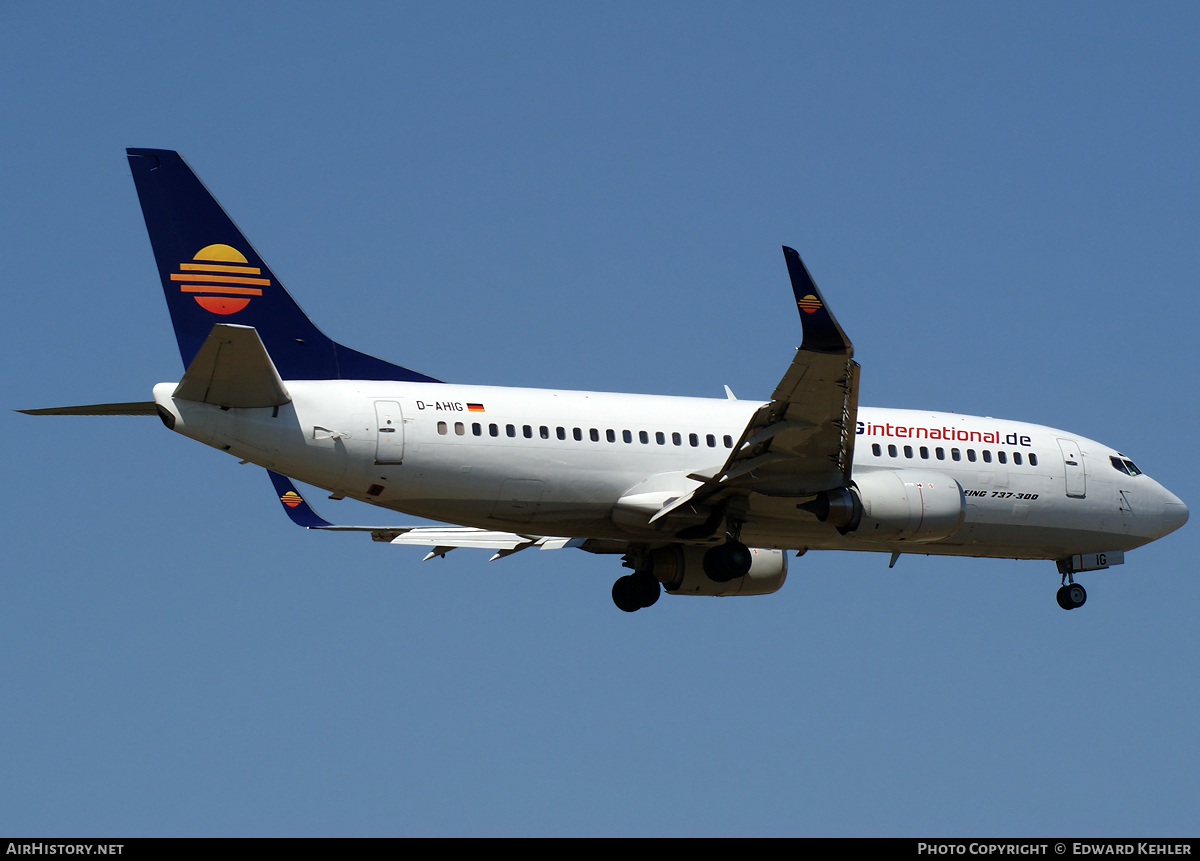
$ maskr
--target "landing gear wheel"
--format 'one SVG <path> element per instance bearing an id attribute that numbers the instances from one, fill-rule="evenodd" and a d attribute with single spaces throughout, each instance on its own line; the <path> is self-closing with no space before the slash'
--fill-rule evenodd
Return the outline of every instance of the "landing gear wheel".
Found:
<path id="1" fill-rule="evenodd" d="M 617 579 L 612 588 L 612 598 L 617 607 L 622 611 L 630 613 L 643 607 L 642 596 L 632 575 L 626 575 Z"/>
<path id="2" fill-rule="evenodd" d="M 704 555 L 702 562 L 706 576 L 711 580 L 718 583 L 724 583 L 746 575 L 752 566 L 753 557 L 748 547 L 738 541 L 729 541 L 724 544 L 712 547 Z"/>
<path id="3" fill-rule="evenodd" d="M 1087 595 L 1083 586 L 1077 583 L 1068 584 L 1066 593 L 1067 599 L 1073 609 L 1083 606 L 1086 601 Z"/>
<path id="4" fill-rule="evenodd" d="M 1083 606 L 1087 599 L 1086 591 L 1083 586 L 1077 583 L 1071 583 L 1063 586 L 1057 591 L 1056 598 L 1057 602 L 1062 609 L 1070 610 Z"/>
<path id="5" fill-rule="evenodd" d="M 632 582 L 632 592 L 639 599 L 641 608 L 648 608 L 658 601 L 661 593 L 661 587 L 659 582 L 652 574 L 645 572 L 636 572 L 628 577 Z"/>

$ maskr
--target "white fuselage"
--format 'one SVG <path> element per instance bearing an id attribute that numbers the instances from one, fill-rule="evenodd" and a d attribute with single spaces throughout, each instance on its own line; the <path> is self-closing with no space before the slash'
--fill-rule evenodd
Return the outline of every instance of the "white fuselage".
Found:
<path id="1" fill-rule="evenodd" d="M 172 398 L 175 383 L 155 386 L 155 402 L 176 416 L 176 431 L 236 456 L 333 492 L 397 511 L 463 525 L 520 532 L 651 544 L 674 540 L 647 523 L 661 504 L 698 486 L 689 474 L 712 475 L 723 465 L 761 402 L 422 383 L 343 381 L 287 381 L 291 402 L 277 409 L 228 409 Z M 919 547 L 866 541 L 798 512 L 795 499 L 753 495 L 741 540 L 755 547 L 884 550 L 956 555 L 1051 559 L 1082 553 L 1133 549 L 1177 528 L 1187 516 L 1182 503 L 1152 478 L 1120 472 L 1109 462 L 1118 452 L 1093 440 L 1039 425 L 962 415 L 860 407 L 852 474 L 884 469 L 928 469 L 955 479 L 966 494 L 966 517 L 954 535 Z"/>

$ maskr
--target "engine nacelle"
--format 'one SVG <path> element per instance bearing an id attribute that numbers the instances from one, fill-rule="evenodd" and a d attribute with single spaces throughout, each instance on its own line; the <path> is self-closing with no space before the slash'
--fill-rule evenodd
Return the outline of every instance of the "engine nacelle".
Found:
<path id="1" fill-rule="evenodd" d="M 847 531 L 858 538 L 874 541 L 909 541 L 915 543 L 926 543 L 944 539 L 957 531 L 966 515 L 965 497 L 959 483 L 945 474 L 925 470 L 901 469 L 873 471 L 856 475 L 854 480 L 862 508 L 861 517 L 855 529 Z"/>
<path id="2" fill-rule="evenodd" d="M 787 556 L 784 550 L 749 548 L 753 559 L 750 570 L 746 575 L 723 583 L 714 582 L 704 573 L 703 557 L 708 547 L 676 544 L 653 551 L 649 557 L 651 574 L 663 584 L 667 591 L 676 594 L 722 596 L 770 594 L 778 590 L 785 582 L 787 570 Z"/>

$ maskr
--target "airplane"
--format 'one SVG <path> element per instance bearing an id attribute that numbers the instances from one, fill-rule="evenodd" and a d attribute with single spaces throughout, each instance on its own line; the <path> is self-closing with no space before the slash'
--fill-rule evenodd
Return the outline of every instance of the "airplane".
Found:
<path id="1" fill-rule="evenodd" d="M 337 344 L 316 328 L 178 152 L 128 148 L 127 154 L 184 366 L 181 380 L 156 384 L 150 401 L 20 411 L 37 415 L 157 415 L 168 429 L 267 469 L 282 506 L 294 522 L 309 529 L 364 531 L 377 541 L 430 548 L 427 560 L 460 548 L 492 549 L 497 559 L 531 548 L 618 555 L 627 570 L 611 589 L 615 605 L 626 613 L 651 606 L 661 595 L 762 595 L 777 591 L 786 579 L 789 551 L 847 550 L 889 552 L 891 568 L 902 554 L 1049 560 L 1061 575 L 1056 600 L 1065 610 L 1081 607 L 1088 596 L 1073 575 L 1124 563 L 1124 553 L 1178 530 L 1189 518 L 1187 506 L 1118 450 L 1071 432 L 1024 422 L 919 410 L 860 408 L 853 347 L 795 249 L 783 248 L 803 340 L 769 400 L 712 399 L 451 384 Z M 379 507 L 444 522 L 446 526 L 337 526 L 319 517 L 289 478 Z"/>

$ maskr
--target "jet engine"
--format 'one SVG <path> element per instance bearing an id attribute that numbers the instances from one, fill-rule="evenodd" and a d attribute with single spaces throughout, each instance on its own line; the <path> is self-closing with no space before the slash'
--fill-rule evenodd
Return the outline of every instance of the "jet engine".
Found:
<path id="1" fill-rule="evenodd" d="M 819 494 L 816 499 L 799 506 L 817 515 L 818 520 L 835 526 L 844 534 L 871 541 L 908 541 L 914 543 L 934 542 L 948 537 L 958 530 L 966 513 L 965 497 L 958 482 L 943 473 L 923 470 L 901 469 L 872 471 L 855 475 L 854 485 Z"/>
<path id="2" fill-rule="evenodd" d="M 787 559 L 785 550 L 749 548 L 752 559 L 749 573 L 722 583 L 715 582 L 704 572 L 703 559 L 708 547 L 675 544 L 653 551 L 649 556 L 649 573 L 661 582 L 668 592 L 676 594 L 720 596 L 771 594 L 783 585 L 787 571 Z"/>

